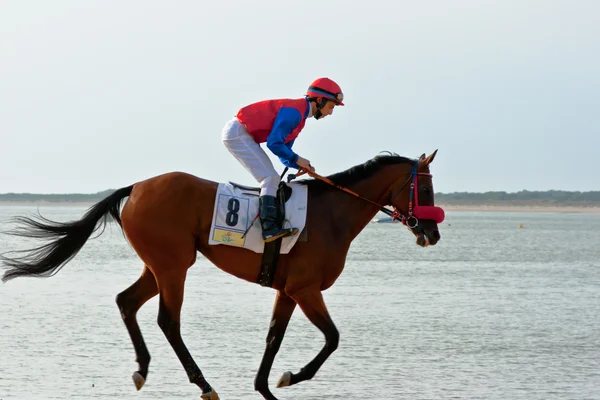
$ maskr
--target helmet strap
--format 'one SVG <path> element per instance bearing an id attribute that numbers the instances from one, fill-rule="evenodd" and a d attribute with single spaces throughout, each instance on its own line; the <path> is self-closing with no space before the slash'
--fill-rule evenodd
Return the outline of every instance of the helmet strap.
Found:
<path id="1" fill-rule="evenodd" d="M 319 119 L 323 116 L 321 110 L 325 105 L 327 102 L 328 101 L 322 98 L 314 98 L 314 100 L 317 106 L 317 109 L 314 115 L 314 118 L 318 120 Z"/>

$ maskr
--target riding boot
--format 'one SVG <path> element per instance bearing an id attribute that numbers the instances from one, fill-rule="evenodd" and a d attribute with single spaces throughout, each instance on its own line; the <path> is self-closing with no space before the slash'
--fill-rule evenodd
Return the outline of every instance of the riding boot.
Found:
<path id="1" fill-rule="evenodd" d="M 297 228 L 284 228 L 278 224 L 278 217 L 277 200 L 275 196 L 264 195 L 259 198 L 259 213 L 262 229 L 263 240 L 266 242 L 270 242 L 282 237 L 291 236 L 299 232 Z"/>

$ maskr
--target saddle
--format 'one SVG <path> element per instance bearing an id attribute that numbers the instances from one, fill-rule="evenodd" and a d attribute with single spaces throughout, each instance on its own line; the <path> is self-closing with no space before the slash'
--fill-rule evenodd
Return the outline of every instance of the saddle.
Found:
<path id="1" fill-rule="evenodd" d="M 279 206 L 284 210 L 283 206 L 291 197 L 293 189 L 285 183 L 281 181 L 278 188 L 277 195 L 278 202 L 280 203 Z M 248 191 L 247 195 L 253 195 L 258 197 L 261 189 L 259 187 L 255 187 L 243 185 L 235 182 L 229 181 L 232 186 Z"/>

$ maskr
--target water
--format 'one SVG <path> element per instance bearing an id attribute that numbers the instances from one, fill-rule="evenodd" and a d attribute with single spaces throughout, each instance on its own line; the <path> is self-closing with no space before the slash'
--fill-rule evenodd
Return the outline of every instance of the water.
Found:
<path id="1" fill-rule="evenodd" d="M 324 343 L 321 333 L 296 309 L 270 376 L 271 388 L 279 399 L 566 399 L 600 399 L 600 215 L 448 212 L 446 223 L 441 225 L 442 239 L 438 245 L 427 249 L 418 248 L 410 234 L 398 224 L 370 224 L 352 245 L 345 270 L 335 285 L 323 295 L 341 335 L 340 346 L 311 381 L 280 390 L 273 387 L 283 371 L 296 372 L 315 356 Z M 156 323 L 158 304 L 156 298 L 147 303 L 137 315 L 152 357 L 147 384 L 138 394 L 130 378 L 137 368 L 133 348 L 113 299 L 139 276 L 142 265 L 115 225 L 102 236 L 88 243 L 77 257 L 54 277 L 47 279 L 16 279 L 0 287 L 0 399 L 199 399 L 199 390 L 191 383 Z M 182 318 L 182 337 L 208 380 L 223 399 L 262 399 L 253 389 L 253 380 L 263 352 L 275 292 L 228 276 L 201 257 L 188 275 Z M 81 217 L 84 207 L 43 207 L 41 212 L 52 219 L 71 220 Z M 32 207 L 0 207 L 0 230 L 6 230 L 9 216 L 36 210 Z M 3 251 L 27 246 L 23 239 L 1 236 Z"/>

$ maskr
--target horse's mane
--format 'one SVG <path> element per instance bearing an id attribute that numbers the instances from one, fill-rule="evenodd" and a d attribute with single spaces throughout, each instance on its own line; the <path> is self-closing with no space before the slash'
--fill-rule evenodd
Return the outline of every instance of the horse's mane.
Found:
<path id="1" fill-rule="evenodd" d="M 346 186 L 361 180 L 368 178 L 385 166 L 395 164 L 413 164 L 416 160 L 400 156 L 397 153 L 385 152 L 389 154 L 380 154 L 369 160 L 364 163 L 354 166 L 344 171 L 336 173 L 326 177 L 339 186 Z M 296 182 L 307 185 L 312 192 L 332 188 L 329 184 L 318 179 L 304 179 Z"/>

